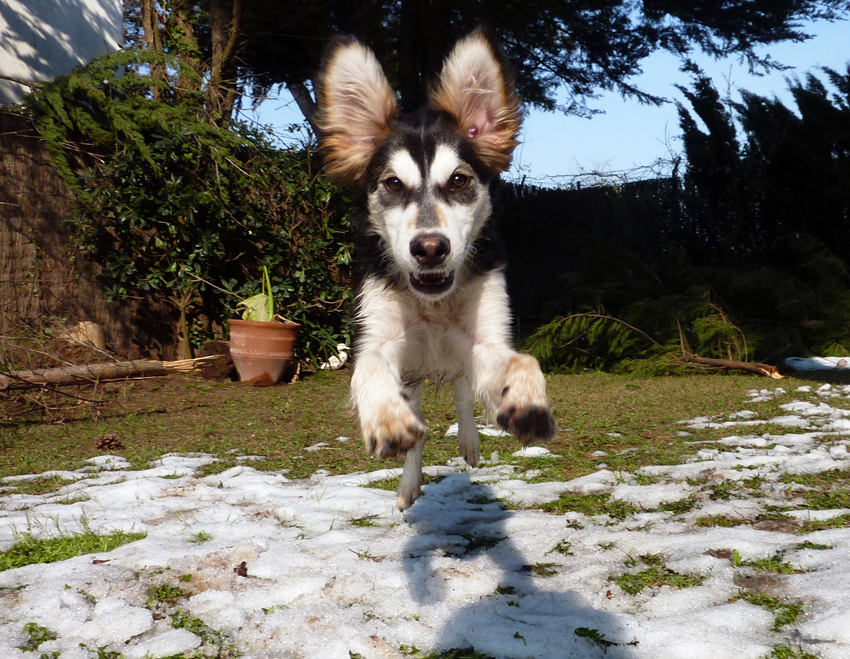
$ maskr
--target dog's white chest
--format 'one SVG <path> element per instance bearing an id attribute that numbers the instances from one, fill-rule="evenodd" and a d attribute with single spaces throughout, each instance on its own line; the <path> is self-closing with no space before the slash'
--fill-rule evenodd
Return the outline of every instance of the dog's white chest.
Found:
<path id="1" fill-rule="evenodd" d="M 468 368 L 474 338 L 470 330 L 456 312 L 443 309 L 430 309 L 417 313 L 415 322 L 411 323 L 406 329 L 408 340 L 403 361 L 403 371 L 406 377 L 415 380 L 427 378 L 438 384 L 455 380 Z"/>

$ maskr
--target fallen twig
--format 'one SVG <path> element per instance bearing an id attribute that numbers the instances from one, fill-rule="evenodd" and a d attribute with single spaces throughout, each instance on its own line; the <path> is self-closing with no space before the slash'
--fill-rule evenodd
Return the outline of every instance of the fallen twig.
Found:
<path id="1" fill-rule="evenodd" d="M 784 377 L 775 366 L 759 363 L 754 363 L 728 359 L 722 359 L 703 357 L 690 353 L 686 353 L 681 356 L 681 360 L 688 363 L 695 363 L 708 366 L 746 371 L 774 379 L 784 379 Z"/>
<path id="2" fill-rule="evenodd" d="M 223 355 L 211 355 L 205 357 L 167 362 L 152 360 L 138 360 L 109 363 L 100 363 L 78 366 L 73 366 L 0 373 L 0 390 L 5 390 L 89 384 L 112 380 L 119 380 L 134 377 L 167 375 L 172 373 L 189 372 L 208 362 L 221 358 Z"/>

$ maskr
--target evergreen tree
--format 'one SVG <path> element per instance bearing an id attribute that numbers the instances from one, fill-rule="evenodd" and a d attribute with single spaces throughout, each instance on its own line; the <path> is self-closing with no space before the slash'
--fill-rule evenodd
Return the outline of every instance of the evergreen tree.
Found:
<path id="1" fill-rule="evenodd" d="M 850 261 L 850 64 L 845 74 L 829 69 L 823 70 L 836 91 L 831 92 L 825 83 L 810 73 L 802 80 L 793 80 L 789 86 L 797 111 L 787 107 L 775 97 L 771 99 L 747 92 L 742 92 L 743 100 L 735 109 L 747 138 L 742 156 L 757 173 L 759 204 L 757 209 L 766 233 L 776 235 L 795 233 L 815 236 L 845 260 Z"/>
<path id="2" fill-rule="evenodd" d="M 724 102 L 709 78 L 693 67 L 693 89 L 677 86 L 691 105 L 691 112 L 680 102 L 678 109 L 687 164 L 683 180 L 684 203 L 683 224 L 678 227 L 670 227 L 670 236 L 674 238 L 681 236 L 691 247 L 690 257 L 698 263 L 711 263 L 737 261 L 750 257 L 759 244 L 761 236 L 757 210 L 757 197 L 754 193 L 748 164 L 741 156 L 737 130 L 730 105 Z M 706 129 L 701 128 L 698 118 Z"/>
<path id="3" fill-rule="evenodd" d="M 695 49 L 715 57 L 740 56 L 753 67 L 782 67 L 767 56 L 760 58 L 755 49 L 760 46 L 809 38 L 801 27 L 805 21 L 842 18 L 850 14 L 850 0 L 782 0 L 778 2 L 695 0 L 539 0 L 532 2 L 464 0 L 329 0 L 319 3 L 307 0 L 126 0 L 129 34 L 152 49 L 176 50 L 203 63 L 210 70 L 211 89 L 222 88 L 221 98 L 212 98 L 219 110 L 233 106 L 240 92 L 249 91 L 256 99 L 273 85 L 285 83 L 308 119 L 316 109 L 310 90 L 326 41 L 338 31 L 355 35 L 374 49 L 400 94 L 403 109 L 418 106 L 453 41 L 479 24 L 489 25 L 500 37 L 510 60 L 517 66 L 518 90 L 528 105 L 584 115 L 593 113 L 591 101 L 601 90 L 614 90 L 649 104 L 663 100 L 634 86 L 630 80 L 641 72 L 641 62 L 656 50 L 667 50 L 685 59 Z M 562 90 L 566 92 L 566 102 L 558 100 Z"/>

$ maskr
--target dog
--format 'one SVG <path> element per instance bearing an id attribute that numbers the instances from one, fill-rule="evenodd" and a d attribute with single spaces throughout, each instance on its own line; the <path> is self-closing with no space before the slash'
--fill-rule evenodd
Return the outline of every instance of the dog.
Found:
<path id="1" fill-rule="evenodd" d="M 491 224 L 492 192 L 500 174 L 509 167 L 523 115 L 512 76 L 496 41 L 480 28 L 456 43 L 429 94 L 427 105 L 412 113 L 400 115 L 396 96 L 373 52 L 354 38 L 339 37 L 328 47 L 316 86 L 319 109 L 317 122 L 327 175 L 356 189 L 361 208 L 358 262 L 360 270 L 355 319 L 357 324 L 350 399 L 358 415 L 367 451 L 378 457 L 406 454 L 397 502 L 399 510 L 406 511 L 421 494 L 425 420 L 420 407 L 421 388 L 427 379 L 439 386 L 452 382 L 459 426 L 458 443 L 465 462 L 474 467 L 479 463 L 479 440 L 472 400 L 481 402 L 488 418 L 527 444 L 552 438 L 556 429 L 546 392 L 546 382 L 537 360 L 512 348 L 509 305 L 502 256 Z"/>

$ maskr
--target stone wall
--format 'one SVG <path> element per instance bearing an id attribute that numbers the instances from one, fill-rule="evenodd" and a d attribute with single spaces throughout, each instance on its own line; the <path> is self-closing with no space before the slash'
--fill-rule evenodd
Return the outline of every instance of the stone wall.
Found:
<path id="1" fill-rule="evenodd" d="M 98 281 L 99 267 L 72 246 L 62 223 L 73 207 L 73 197 L 52 165 L 50 157 L 29 120 L 24 116 L 0 109 L 0 334 L 7 336 L 23 325 L 38 327 L 92 321 L 103 327 L 108 345 L 120 354 L 135 358 L 145 355 L 167 359 L 174 356 L 172 330 L 144 299 L 125 303 L 107 302 Z M 164 330 L 165 336 L 157 336 L 157 330 Z"/>

